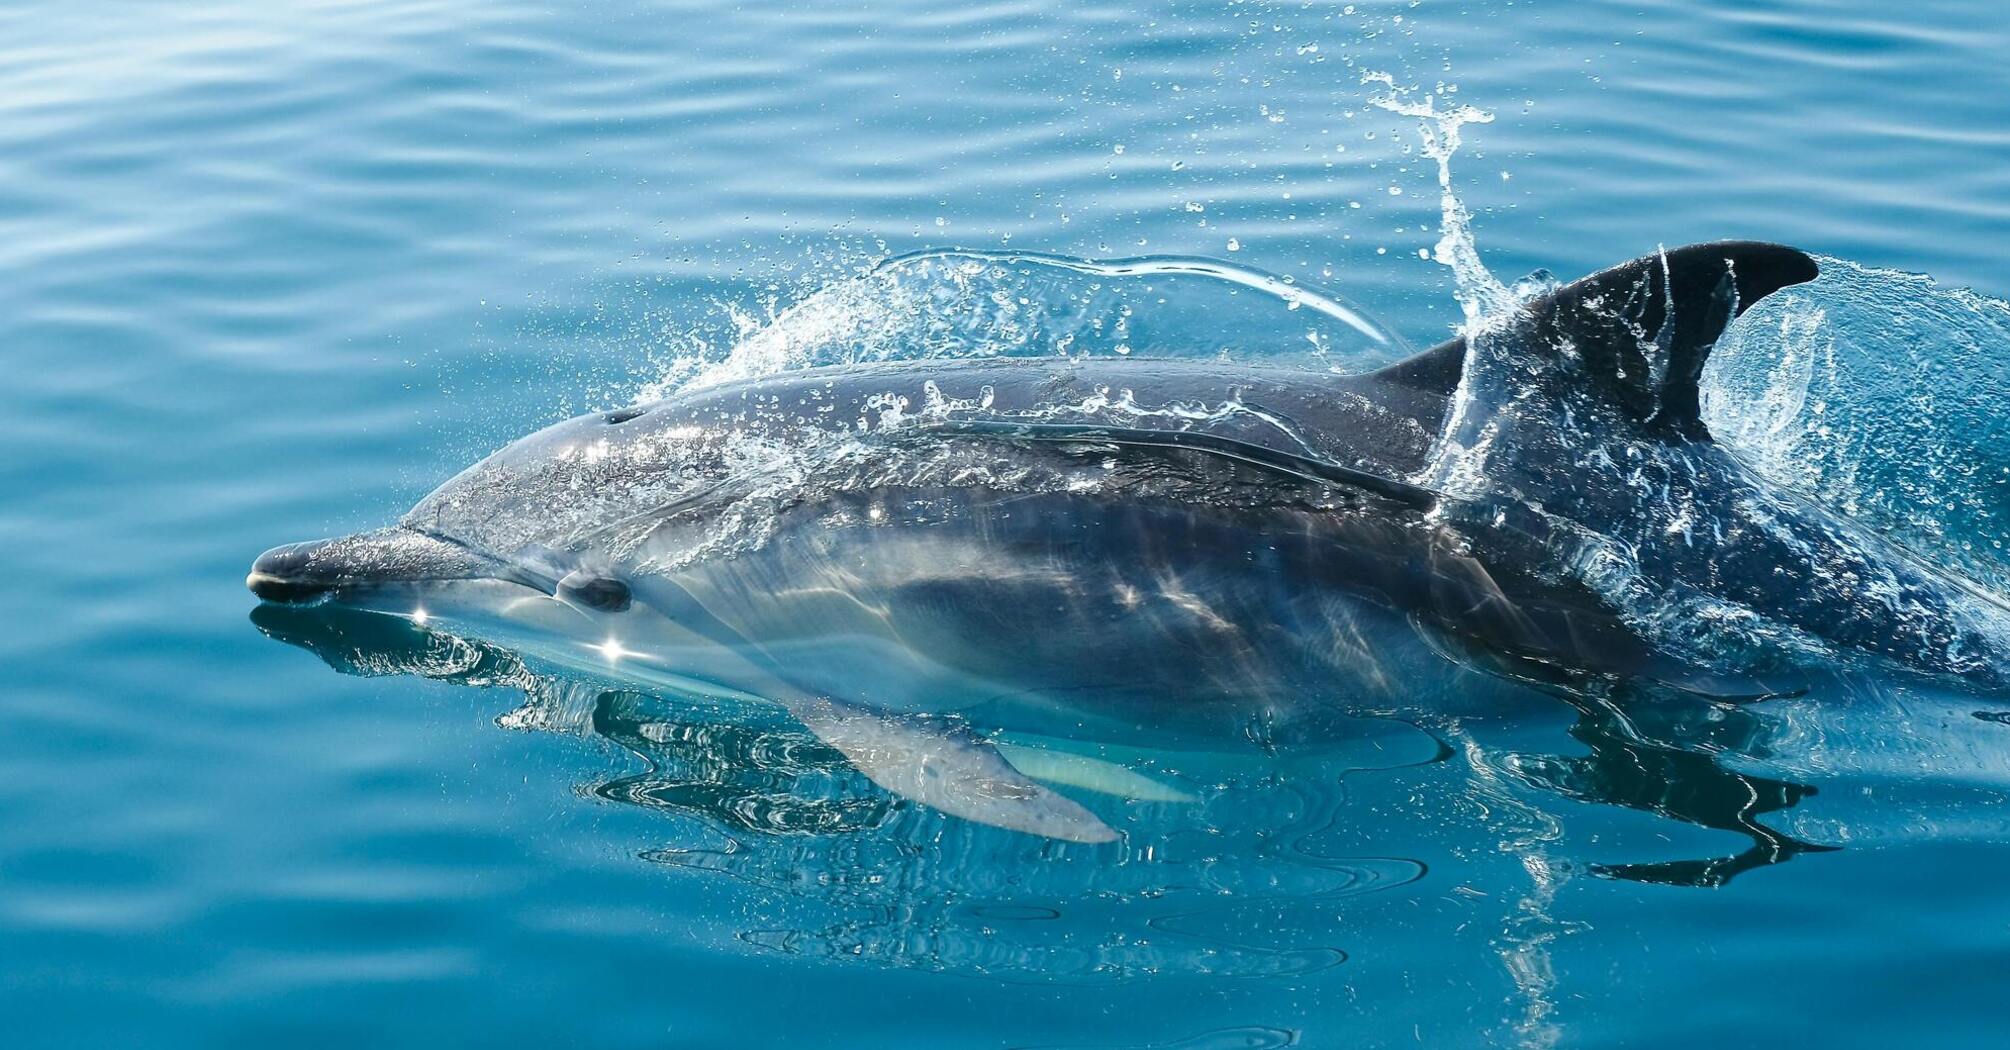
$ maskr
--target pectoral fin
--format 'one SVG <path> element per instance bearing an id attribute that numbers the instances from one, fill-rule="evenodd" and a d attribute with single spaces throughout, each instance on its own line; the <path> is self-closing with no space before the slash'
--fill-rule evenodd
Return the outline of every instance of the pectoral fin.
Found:
<path id="1" fill-rule="evenodd" d="M 887 791 L 957 817 L 1007 829 L 1071 842 L 1098 843 L 1116 840 L 1118 833 L 1082 806 L 1025 776 L 989 743 L 953 726 L 872 712 L 823 699 L 790 703 L 790 711 L 821 739 L 843 753 L 860 772 Z"/>
<path id="2" fill-rule="evenodd" d="M 1196 801 L 1193 795 L 1114 762 L 1057 748 L 1000 741 L 994 746 L 1012 766 L 1029 776 L 1049 783 L 1065 785 L 1116 797 L 1139 801 L 1186 803 Z"/>

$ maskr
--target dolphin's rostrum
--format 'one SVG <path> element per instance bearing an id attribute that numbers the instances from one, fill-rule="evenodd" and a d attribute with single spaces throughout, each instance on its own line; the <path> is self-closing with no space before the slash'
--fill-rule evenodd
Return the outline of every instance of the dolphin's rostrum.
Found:
<path id="1" fill-rule="evenodd" d="M 1066 357 L 884 363 L 783 373 L 563 422 L 508 446 L 449 481 L 387 530 L 271 550 L 256 560 L 247 585 L 267 602 L 335 602 L 436 624 L 585 671 L 688 694 L 778 702 L 886 790 L 964 818 L 1070 841 L 1105 842 L 1118 834 L 1100 815 L 1015 766 L 990 735 L 1007 728 L 1055 739 L 1214 737 L 1271 749 L 1317 733 L 1334 712 L 1384 705 L 1419 683 L 1475 667 L 1559 688 L 1608 677 L 1727 697 L 1758 697 L 1796 688 L 1796 654 L 1869 654 L 1985 689 L 2001 685 L 2000 608 L 1794 496 L 1772 491 L 1710 439 L 1696 389 L 1709 350 L 1730 320 L 1760 298 L 1818 274 L 1807 254 L 1775 245 L 1731 241 L 1657 253 L 1568 285 L 1478 333 L 1373 373 L 1346 376 L 1250 364 Z"/>

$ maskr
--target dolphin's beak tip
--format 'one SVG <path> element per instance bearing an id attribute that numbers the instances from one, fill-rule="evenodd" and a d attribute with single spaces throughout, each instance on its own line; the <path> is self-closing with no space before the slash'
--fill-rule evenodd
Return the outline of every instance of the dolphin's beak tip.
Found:
<path id="1" fill-rule="evenodd" d="M 327 540 L 283 545 L 266 551 L 255 560 L 245 580 L 246 587 L 261 600 L 269 602 L 297 603 L 319 597 L 328 592 L 328 584 L 311 579 L 307 571 L 310 555 L 327 544 Z"/>

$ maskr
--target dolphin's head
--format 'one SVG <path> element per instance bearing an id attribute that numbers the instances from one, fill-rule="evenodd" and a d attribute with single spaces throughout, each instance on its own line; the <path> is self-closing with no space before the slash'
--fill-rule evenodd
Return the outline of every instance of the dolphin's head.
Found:
<path id="1" fill-rule="evenodd" d="M 288 544 L 264 552 L 253 564 L 246 584 L 260 599 L 277 604 L 337 603 L 394 610 L 402 598 L 456 589 L 455 584 L 485 584 L 473 590 L 501 593 L 498 585 L 601 611 L 618 611 L 627 598 L 616 582 L 584 569 L 608 561 L 597 549 L 595 530 L 606 523 L 632 517 L 676 495 L 691 441 L 664 435 L 635 409 L 570 419 L 515 441 L 460 473 L 423 499 L 394 526 L 330 539 Z"/>
<path id="2" fill-rule="evenodd" d="M 624 670 L 659 672 L 664 678 L 709 642 L 632 598 L 627 580 L 581 567 L 577 557 L 531 547 L 504 558 L 406 524 L 343 537 L 283 545 L 257 557 L 245 582 L 267 609 L 349 618 L 396 620 L 568 664 L 607 672 L 618 661 Z"/>
<path id="3" fill-rule="evenodd" d="M 633 578 L 634 563 L 602 533 L 611 521 L 649 529 L 651 510 L 711 484 L 702 436 L 664 427 L 639 408 L 566 420 L 505 446 L 443 484 L 389 528 L 276 547 L 256 558 L 245 583 L 269 608 L 314 606 L 324 611 L 382 614 L 575 666 L 660 671 L 695 665 L 720 635 L 695 632 L 631 589 L 649 582 Z"/>
<path id="4" fill-rule="evenodd" d="M 504 559 L 448 537 L 436 536 L 408 524 L 331 539 L 288 544 L 267 551 L 255 560 L 245 583 L 256 596 L 270 604 L 295 606 L 328 604 L 418 618 L 422 622 L 437 615 L 464 620 L 483 615 L 519 619 L 524 605 L 556 605 L 592 622 L 626 611 L 632 602 L 628 584 L 620 578 L 582 568 L 579 559 L 533 546 Z"/>
<path id="5" fill-rule="evenodd" d="M 725 465 L 699 433 L 661 426 L 637 409 L 571 419 L 513 442 L 446 482 L 390 527 L 340 537 L 274 547 L 255 559 L 245 583 L 269 608 L 384 615 L 466 639 L 478 639 L 548 663 L 683 689 L 747 677 L 732 631 L 717 627 L 675 584 L 638 571 L 637 560 L 610 540 L 609 523 L 632 524 L 645 535 L 655 524 L 655 509 L 711 487 Z"/>
<path id="6" fill-rule="evenodd" d="M 749 665 L 732 632 L 718 628 L 683 591 L 662 580 L 628 580 L 577 555 L 531 547 L 503 557 L 405 524 L 349 536 L 285 545 L 265 552 L 255 560 L 246 585 L 265 603 L 253 618 L 263 629 L 272 624 L 333 624 L 335 641 L 347 644 L 360 635 L 398 640 L 393 651 L 417 645 L 425 667 L 435 666 L 431 653 L 446 639 L 538 660 L 541 668 L 567 668 L 597 676 L 709 697 L 744 695 L 734 683 L 749 681 Z M 366 655 L 358 665 L 379 670 L 403 668 L 393 654 Z"/>

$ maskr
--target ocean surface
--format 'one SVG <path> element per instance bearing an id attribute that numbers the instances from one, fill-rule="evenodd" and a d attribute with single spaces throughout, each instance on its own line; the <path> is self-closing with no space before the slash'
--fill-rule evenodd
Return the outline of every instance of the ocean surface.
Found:
<path id="1" fill-rule="evenodd" d="M 1705 392 L 1711 426 L 1750 465 L 1999 597 L 2008 590 L 2010 295 L 2010 10 L 1983 4 L 1696 0 L 1342 3 L 523 3 L 411 0 L 185 4 L 22 1 L 0 8 L 0 1036 L 7 1047 L 415 1046 L 946 1047 L 2005 1046 L 2010 1031 L 2010 700 L 1864 672 L 1850 688 L 1749 705 L 1581 706 L 1530 691 L 1489 706 L 1382 720 L 1328 753 L 1269 765 L 1181 759 L 1191 804 L 1140 810 L 1145 834 L 1102 854 L 951 820 L 879 792 L 791 727 L 695 718 L 664 696 L 566 689 L 484 650 L 307 638 L 244 591 L 248 562 L 272 544 L 381 526 L 476 457 L 542 425 L 721 373 L 754 374 L 865 353 L 978 352 L 1029 331 L 961 311 L 970 282 L 946 277 L 923 249 L 1208 260 L 1189 292 L 1170 278 L 1137 296 L 1139 341 L 1374 360 L 1442 340 L 1463 317 L 1455 272 L 1433 255 L 1446 233 L 1467 234 L 1493 275 L 1571 277 L 1666 246 L 1730 237 L 1785 241 L 1823 258 L 1823 280 L 1753 311 L 1723 344 Z M 1009 298 L 1067 313 L 1120 278 L 1034 259 Z M 1435 152 L 1459 107 L 1470 107 L 1445 170 L 1471 229 L 1449 229 Z M 1087 352 L 1130 352 L 1132 332 L 1076 327 Z"/>

